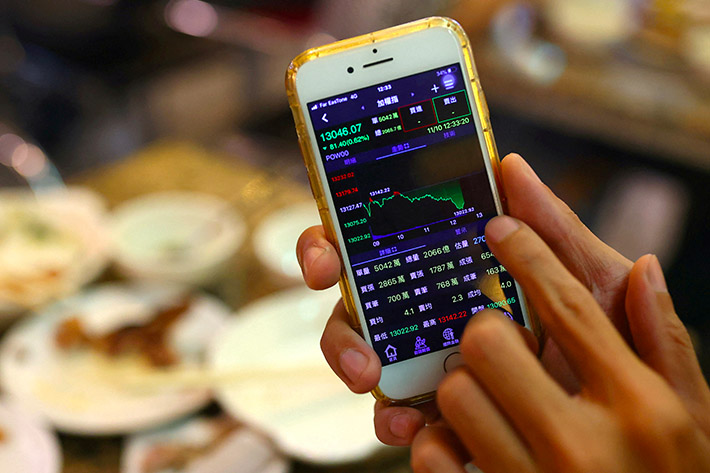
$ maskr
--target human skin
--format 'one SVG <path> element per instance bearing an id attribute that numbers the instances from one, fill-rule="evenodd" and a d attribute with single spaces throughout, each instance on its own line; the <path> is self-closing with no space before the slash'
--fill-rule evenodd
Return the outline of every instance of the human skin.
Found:
<path id="1" fill-rule="evenodd" d="M 557 344 L 579 382 L 580 390 L 572 395 L 553 379 L 514 324 L 494 311 L 485 311 L 468 324 L 460 344 L 465 366 L 445 378 L 437 390 L 437 404 L 449 429 L 424 427 L 418 431 L 412 446 L 412 465 L 415 473 L 464 473 L 463 465 L 472 458 L 484 472 L 642 472 L 673 473 L 710 471 L 709 391 L 698 366 L 687 335 L 674 310 L 657 258 L 648 254 L 631 268 L 625 301 L 630 331 L 639 353 L 668 348 L 662 359 L 654 358 L 656 369 L 636 354 L 620 334 L 589 291 L 564 266 L 540 237 L 517 219 L 505 216 L 492 219 L 486 228 L 487 244 L 522 287 L 549 335 Z M 673 369 L 666 360 L 676 357 Z"/>
<path id="2" fill-rule="evenodd" d="M 543 245 L 554 260 L 557 277 L 564 274 L 567 286 L 574 286 L 577 295 L 585 291 L 584 300 L 606 324 L 604 339 L 611 337 L 639 361 L 634 368 L 641 367 L 660 377 L 703 433 L 710 431 L 710 396 L 685 329 L 673 311 L 667 291 L 657 290 L 663 278 L 654 256 L 646 256 L 634 264 L 596 238 L 579 220 L 574 213 L 545 186 L 520 156 L 510 155 L 502 161 L 501 171 L 508 212 L 523 230 L 523 234 Z M 462 342 L 467 368 L 446 379 L 439 391 L 439 406 L 432 403 L 417 408 L 393 407 L 377 403 L 375 407 L 375 430 L 383 442 L 393 445 L 408 445 L 415 441 L 412 452 L 413 464 L 421 471 L 426 471 L 424 459 L 439 458 L 458 462 L 474 454 L 469 444 L 458 442 L 456 429 L 440 418 L 438 407 L 442 408 L 444 417 L 463 414 L 452 407 L 455 398 L 448 389 L 450 383 L 463 382 L 464 376 L 476 380 L 471 364 L 476 358 L 466 348 L 476 344 L 478 330 L 485 333 L 487 324 L 501 324 L 494 314 L 482 314 L 471 321 Z M 373 350 L 348 325 L 347 316 L 341 302 L 336 308 L 324 331 L 321 344 L 326 359 L 338 376 L 355 392 L 367 392 L 376 386 L 380 375 L 381 365 Z M 542 345 L 538 365 L 564 395 L 578 399 L 588 388 L 572 353 L 560 346 L 567 340 L 552 336 L 555 325 L 541 316 L 546 333 L 538 342 L 512 324 L 501 330 L 514 331 L 530 353 Z M 336 251 L 325 238 L 321 227 L 312 227 L 304 232 L 299 241 L 297 251 L 306 282 L 311 288 L 320 289 L 333 285 L 338 280 L 340 265 Z M 508 269 L 519 260 L 528 262 L 527 271 L 543 276 L 540 268 L 530 266 L 525 254 L 518 254 L 507 262 L 504 246 L 488 244 Z M 536 281 L 536 277 L 518 268 L 523 280 Z M 544 309 L 543 302 L 530 299 L 536 310 Z M 498 220 L 507 221 L 505 217 L 490 222 L 494 229 Z M 591 338 L 602 335 L 584 332 Z M 470 439 L 468 430 L 462 438 Z M 478 421 L 474 425 L 491 425 Z"/>

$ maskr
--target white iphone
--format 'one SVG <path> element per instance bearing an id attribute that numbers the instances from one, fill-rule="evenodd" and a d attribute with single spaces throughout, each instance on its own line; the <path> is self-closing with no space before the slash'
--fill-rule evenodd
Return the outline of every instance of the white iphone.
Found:
<path id="1" fill-rule="evenodd" d="M 499 309 L 516 322 L 530 328 L 530 321 L 521 289 L 487 248 L 484 231 L 487 221 L 505 210 L 498 189 L 498 158 L 485 102 L 475 68 L 469 42 L 462 28 L 452 19 L 433 17 L 306 51 L 293 61 L 287 74 L 287 89 L 311 185 L 328 238 L 338 248 L 342 261 L 341 290 L 352 321 L 383 362 L 382 375 L 374 396 L 396 403 L 414 404 L 431 398 L 444 374 L 461 363 L 458 345 L 466 323 L 485 307 Z"/>

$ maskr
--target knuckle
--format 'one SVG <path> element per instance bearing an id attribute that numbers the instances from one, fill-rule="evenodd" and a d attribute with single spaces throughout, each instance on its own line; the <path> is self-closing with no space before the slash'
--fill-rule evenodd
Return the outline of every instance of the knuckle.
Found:
<path id="1" fill-rule="evenodd" d="M 587 228 L 577 214 L 577 213 L 572 210 L 567 204 L 560 200 L 563 204 L 562 213 L 563 217 L 567 219 L 569 223 L 576 227 L 585 229 Z"/>
<path id="2" fill-rule="evenodd" d="M 650 441 L 664 439 L 668 441 L 681 440 L 687 437 L 693 430 L 694 425 L 688 413 L 679 405 L 664 396 L 657 398 L 653 396 L 647 395 L 637 403 L 637 411 L 627 425 L 626 430 L 632 439 L 645 440 Z"/>
<path id="3" fill-rule="evenodd" d="M 379 441 L 386 445 L 390 445 L 394 446 L 393 442 L 391 441 L 389 432 L 386 428 L 376 424 L 375 427 L 375 434 Z"/>
<path id="4" fill-rule="evenodd" d="M 575 448 L 577 449 L 567 451 L 559 456 L 559 460 L 557 465 L 557 471 L 565 472 L 586 473 L 596 473 L 604 471 L 612 471 L 603 466 L 601 460 L 605 456 L 593 449 L 585 449 Z"/>
<path id="5" fill-rule="evenodd" d="M 681 350 L 681 352 L 690 353 L 694 355 L 694 348 L 689 334 L 686 328 L 676 316 L 666 322 L 666 335 L 673 346 Z"/>
<path id="6" fill-rule="evenodd" d="M 546 290 L 544 295 L 547 311 L 551 315 L 558 325 L 569 326 L 578 324 L 582 327 L 587 326 L 596 326 L 596 319 L 601 315 L 601 310 L 591 294 L 576 280 L 563 284 L 559 284 Z"/>
<path id="7" fill-rule="evenodd" d="M 519 267 L 536 267 L 543 264 L 549 257 L 549 253 L 544 245 L 537 244 L 533 244 L 534 240 L 531 238 L 535 236 L 532 230 L 527 229 L 523 232 L 520 232 L 516 235 L 517 241 L 511 241 L 510 245 L 510 249 L 515 250 L 515 258 Z M 519 250 L 524 247 L 524 251 Z"/>
<path id="8" fill-rule="evenodd" d="M 620 465 L 608 464 L 610 453 L 614 449 L 606 442 L 610 439 L 598 439 L 600 441 L 590 442 L 591 435 L 599 435 L 592 430 L 581 429 L 574 437 L 567 436 L 555 439 L 558 447 L 554 459 L 554 471 L 564 472 L 585 473 L 594 473 L 616 471 Z"/>
<path id="9" fill-rule="evenodd" d="M 659 434 L 668 435 L 672 439 L 680 440 L 688 438 L 689 434 L 694 431 L 694 425 L 687 413 L 680 409 L 669 408 L 668 407 L 659 410 L 659 416 L 657 422 L 657 430 Z"/>
<path id="10" fill-rule="evenodd" d="M 379 410 L 376 408 L 374 416 L 374 424 L 376 437 L 384 444 L 394 446 L 402 446 L 407 444 L 393 437 L 388 424 L 392 415 L 393 414 L 386 409 Z"/>
<path id="11" fill-rule="evenodd" d="M 579 284 L 565 284 L 563 288 L 559 286 L 554 289 L 554 293 L 550 293 L 548 296 L 551 308 L 557 313 L 563 313 L 582 314 L 588 311 L 590 307 L 593 307 L 593 301 L 590 294 Z"/>
<path id="12" fill-rule="evenodd" d="M 629 273 L 633 265 L 632 262 L 614 250 L 607 246 L 599 240 L 599 244 L 604 245 L 600 248 L 587 248 L 580 251 L 579 259 L 583 260 L 586 264 L 581 270 L 579 274 L 580 279 L 594 294 L 597 299 L 601 301 L 612 299 L 621 286 L 626 286 Z"/>
<path id="13" fill-rule="evenodd" d="M 564 423 L 552 422 L 542 437 L 546 439 L 546 444 L 551 447 L 549 459 L 552 464 L 551 471 L 582 473 L 593 473 L 618 471 L 618 465 L 607 464 L 614 445 L 618 443 L 608 434 L 608 425 L 605 417 L 586 412 L 587 415 L 566 417 Z M 607 432 L 607 434 L 601 436 L 601 432 Z"/>
<path id="14" fill-rule="evenodd" d="M 697 425 L 680 400 L 658 380 L 652 381 L 639 380 L 639 382 L 627 386 L 627 403 L 630 407 L 622 415 L 622 424 L 621 428 L 626 438 L 646 455 L 652 455 L 658 452 L 659 447 L 670 444 L 677 445 L 683 445 L 691 441 L 696 432 Z"/>

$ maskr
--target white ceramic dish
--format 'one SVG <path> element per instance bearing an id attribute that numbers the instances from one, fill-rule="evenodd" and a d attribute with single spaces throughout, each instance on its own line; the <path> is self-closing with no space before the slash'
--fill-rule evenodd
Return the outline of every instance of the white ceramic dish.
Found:
<path id="1" fill-rule="evenodd" d="M 635 12 L 634 2 L 630 0 L 550 0 L 544 3 L 544 13 L 550 27 L 558 34 L 578 45 L 592 48 L 603 47 L 623 41 L 632 35 L 639 27 Z"/>
<path id="2" fill-rule="evenodd" d="M 47 303 L 75 292 L 100 274 L 108 263 L 110 246 L 103 201 L 93 192 L 80 188 L 59 188 L 35 194 L 26 189 L 0 191 L 0 317 L 8 318 L 16 315 L 27 309 L 35 309 Z"/>
<path id="3" fill-rule="evenodd" d="M 109 284 L 89 289 L 83 293 L 58 303 L 12 327 L 0 346 L 0 381 L 2 388 L 27 410 L 41 415 L 62 431 L 80 434 L 120 434 L 154 427 L 187 414 L 205 405 L 211 398 L 210 390 L 203 387 L 151 386 L 149 390 L 122 385 L 123 376 L 155 372 L 142 358 L 126 356 L 110 359 L 91 350 L 63 351 L 56 347 L 55 336 L 59 323 L 69 317 L 78 317 L 86 327 L 110 326 L 112 321 L 107 319 L 123 316 L 119 308 L 136 315 L 143 308 L 150 310 L 175 304 L 182 293 L 178 288 L 154 284 Z M 204 348 L 212 336 L 220 330 L 229 314 L 228 308 L 214 298 L 203 295 L 194 295 L 190 306 L 170 330 L 167 341 L 180 358 L 179 367 L 201 367 Z"/>
<path id="4" fill-rule="evenodd" d="M 115 209 L 111 225 L 116 255 L 116 264 L 123 274 L 132 278 L 167 281 L 197 285 L 208 284 L 218 279 L 230 260 L 243 243 L 247 231 L 244 220 L 227 201 L 210 195 L 191 192 L 176 191 L 145 195 L 127 202 Z"/>
<path id="5" fill-rule="evenodd" d="M 710 20 L 705 23 L 696 26 L 690 27 L 684 32 L 682 44 L 682 51 L 687 60 L 699 71 L 707 77 L 710 77 Z"/>
<path id="6" fill-rule="evenodd" d="M 369 395 L 356 395 L 350 392 L 329 368 L 320 350 L 319 341 L 324 325 L 340 295 L 337 288 L 321 292 L 309 291 L 304 286 L 272 295 L 242 309 L 215 340 L 208 351 L 208 362 L 215 373 L 244 371 L 251 374 L 249 378 L 229 385 L 225 384 L 216 391 L 217 399 L 225 409 L 236 417 L 262 429 L 272 437 L 283 451 L 307 462 L 322 464 L 332 464 L 362 460 L 383 447 L 375 436 L 372 420 L 373 398 Z"/>
<path id="7" fill-rule="evenodd" d="M 57 473 L 61 471 L 62 460 L 60 448 L 56 435 L 40 420 L 30 416 L 11 403 L 6 400 L 0 403 L 0 430 L 3 436 L 0 446 L 0 471 L 5 472 L 40 473 Z"/>
<path id="8" fill-rule="evenodd" d="M 161 429 L 133 435 L 127 439 L 122 455 L 121 473 L 146 473 L 155 472 L 157 468 L 156 456 L 160 456 L 163 463 L 171 464 L 164 459 L 172 457 L 178 452 L 189 450 L 190 459 L 183 467 L 171 466 L 156 471 L 167 471 L 174 473 L 232 473 L 236 471 L 240 473 L 285 473 L 290 470 L 290 461 L 276 450 L 274 444 L 267 438 L 242 424 L 215 445 L 215 420 L 205 417 L 194 417 L 167 426 Z"/>
<path id="9" fill-rule="evenodd" d="M 259 261 L 273 273 L 286 278 L 293 282 L 302 279 L 301 271 L 296 256 L 296 243 L 302 231 L 311 226 L 321 223 L 315 202 L 307 202 L 286 207 L 271 214 L 262 221 L 255 230 L 252 237 L 254 251 Z"/>

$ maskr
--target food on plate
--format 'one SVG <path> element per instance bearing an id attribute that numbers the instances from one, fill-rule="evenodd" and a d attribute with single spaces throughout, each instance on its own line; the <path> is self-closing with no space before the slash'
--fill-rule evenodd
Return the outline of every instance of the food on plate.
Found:
<path id="1" fill-rule="evenodd" d="M 232 311 L 219 300 L 198 291 L 190 291 L 181 286 L 143 282 L 123 282 L 98 285 L 62 300 L 13 325 L 0 342 L 0 384 L 6 393 L 25 407 L 47 419 L 59 430 L 85 435 L 114 435 L 149 429 L 184 416 L 204 406 L 211 400 L 211 389 L 203 383 L 179 384 L 166 382 L 144 387 L 143 381 L 184 371 L 199 372 L 204 363 L 204 351 Z"/>
<path id="2" fill-rule="evenodd" d="M 141 473 L 157 473 L 165 471 L 183 471 L 195 460 L 209 454 L 216 449 L 233 433 L 242 426 L 237 422 L 229 417 L 220 417 L 210 420 L 208 424 L 209 432 L 207 442 L 199 444 L 188 443 L 187 440 L 174 440 L 155 443 L 145 454 L 141 466 Z"/>
<path id="3" fill-rule="evenodd" d="M 7 439 L 7 435 L 4 430 L 0 427 L 0 443 L 2 443 L 6 441 Z"/>
<path id="4" fill-rule="evenodd" d="M 0 299 L 23 306 L 32 306 L 42 299 L 42 295 L 48 292 L 62 292 L 62 284 L 67 284 L 67 277 L 72 263 L 82 251 L 80 239 L 70 229 L 62 226 L 43 215 L 39 210 L 28 206 L 7 209 L 0 217 L 0 292 Z"/>
<path id="5" fill-rule="evenodd" d="M 50 301 L 70 294 L 95 277 L 105 266 L 108 256 L 108 235 L 103 219 L 104 211 L 103 204 L 94 194 L 84 190 L 72 188 L 46 192 L 35 195 L 28 191 L 0 190 L 0 314 L 17 314 L 24 310 L 36 308 Z"/>
<path id="6" fill-rule="evenodd" d="M 155 308 L 147 313 L 144 306 L 124 308 L 122 325 L 116 325 L 109 331 L 98 329 L 83 317 L 77 315 L 66 319 L 58 325 L 55 335 L 55 343 L 60 350 L 91 349 L 111 358 L 131 354 L 141 355 L 153 367 L 162 367 L 174 365 L 179 361 L 178 356 L 168 342 L 168 333 L 174 325 L 191 307 L 192 301 L 191 296 L 182 296 L 172 305 Z"/>

